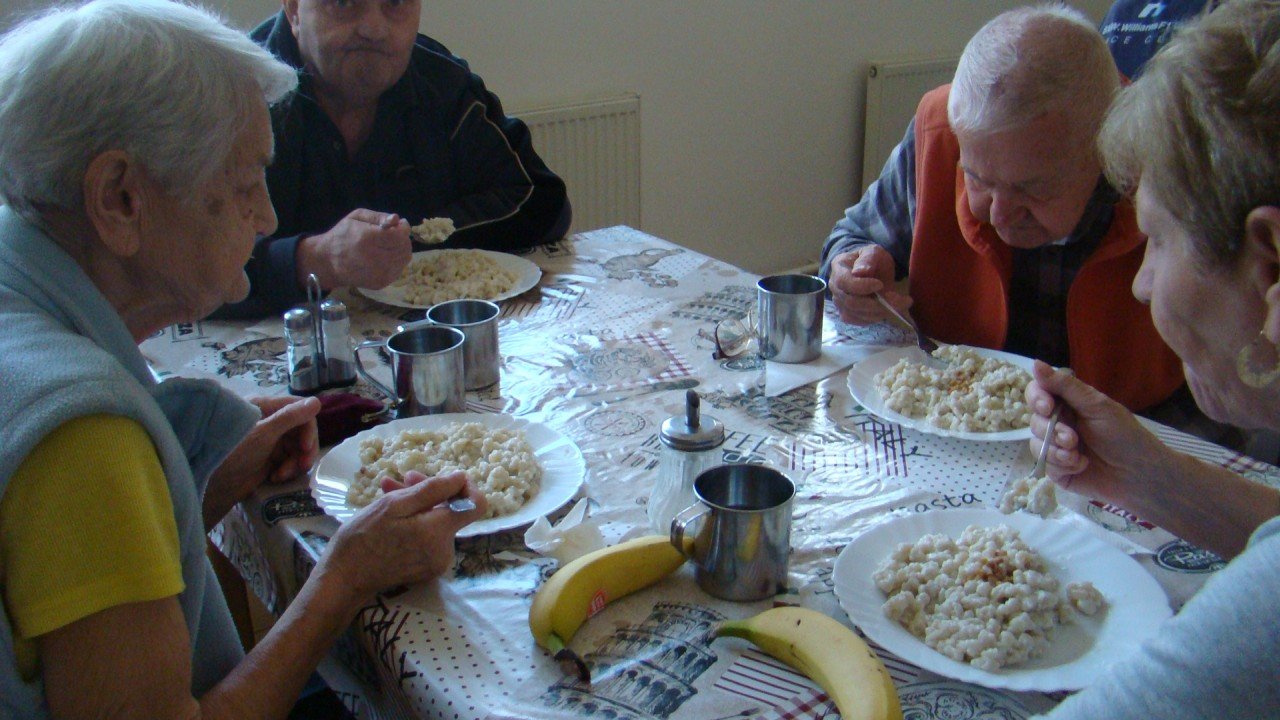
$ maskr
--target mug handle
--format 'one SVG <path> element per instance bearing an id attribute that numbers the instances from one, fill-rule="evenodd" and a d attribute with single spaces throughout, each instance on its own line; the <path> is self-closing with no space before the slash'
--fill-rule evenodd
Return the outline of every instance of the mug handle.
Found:
<path id="1" fill-rule="evenodd" d="M 438 323 L 424 317 L 423 319 L 396 326 L 396 333 L 404 332 L 410 330 L 437 325 Z"/>
<path id="2" fill-rule="evenodd" d="M 686 538 L 686 527 L 708 512 L 700 503 L 695 503 L 677 513 L 672 519 L 669 532 L 669 539 L 672 545 L 683 555 L 697 564 L 697 560 L 694 556 L 692 538 Z M 691 515 L 691 511 L 696 511 Z"/>
<path id="3" fill-rule="evenodd" d="M 393 407 L 398 407 L 402 402 L 393 390 L 376 379 L 365 369 L 364 364 L 361 360 L 359 354 L 360 350 L 364 349 L 385 346 L 385 340 L 368 340 L 361 343 L 354 348 L 355 366 L 357 373 L 391 401 Z"/>

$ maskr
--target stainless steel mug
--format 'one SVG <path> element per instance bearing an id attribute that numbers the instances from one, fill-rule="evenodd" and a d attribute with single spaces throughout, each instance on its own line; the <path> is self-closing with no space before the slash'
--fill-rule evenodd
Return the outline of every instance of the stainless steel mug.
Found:
<path id="1" fill-rule="evenodd" d="M 463 332 L 465 339 L 463 348 L 465 380 L 465 389 L 474 390 L 491 386 L 500 379 L 500 366 L 498 326 L 499 307 L 493 302 L 475 299 L 459 299 L 436 304 L 429 308 L 425 316 L 427 321 L 440 325 L 455 328 Z"/>
<path id="2" fill-rule="evenodd" d="M 709 468 L 694 479 L 694 495 L 700 501 L 675 515 L 670 527 L 670 542 L 694 562 L 696 581 L 703 590 L 718 598 L 735 601 L 754 601 L 771 597 L 786 590 L 794 484 L 786 475 L 770 467 L 748 464 L 730 464 Z M 689 526 L 703 517 L 692 538 L 687 537 Z"/>
<path id="3" fill-rule="evenodd" d="M 766 276 L 757 282 L 760 354 L 767 360 L 784 363 L 804 363 L 818 358 L 821 353 L 824 296 L 827 285 L 823 278 L 800 274 Z"/>
<path id="4" fill-rule="evenodd" d="M 356 348 L 357 370 L 363 378 L 391 399 L 399 418 L 431 414 L 461 412 L 465 411 L 465 385 L 463 359 L 464 334 L 458 329 L 434 325 L 419 325 L 402 328 L 385 340 L 363 342 Z M 361 349 L 384 346 L 389 356 L 394 389 L 374 379 L 365 369 L 358 356 Z"/>

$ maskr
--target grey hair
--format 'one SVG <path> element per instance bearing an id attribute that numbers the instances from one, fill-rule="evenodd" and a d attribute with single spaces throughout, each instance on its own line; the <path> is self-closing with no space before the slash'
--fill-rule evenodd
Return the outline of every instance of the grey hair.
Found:
<path id="1" fill-rule="evenodd" d="M 1107 176 L 1118 189 L 1131 190 L 1140 183 L 1189 235 L 1198 258 L 1228 265 L 1241 249 L 1247 215 L 1256 207 L 1280 205 L 1280 2 L 1269 0 L 1234 0 L 1195 22 L 1184 26 L 1147 64 L 1140 79 L 1121 92 L 1100 133 L 1099 143 Z"/>
<path id="2" fill-rule="evenodd" d="M 1107 108 L 1119 86 L 1120 77 L 1105 40 L 1089 20 L 1077 10 L 1056 3 L 1018 8 L 998 15 L 979 30 L 964 48 L 953 80 L 948 103 L 948 118 L 954 132 L 984 135 L 1019 128 L 1047 112 L 1062 111 L 1070 113 L 1081 133 L 1081 144 L 1090 148 Z"/>
<path id="3" fill-rule="evenodd" d="M 32 219 L 51 208 L 83 212 L 82 181 L 90 160 L 112 149 L 128 152 L 176 197 L 191 194 L 226 164 L 238 135 L 247 127 L 255 103 L 279 101 L 296 86 L 296 72 L 204 10 L 167 0 L 96 0 L 79 6 L 54 9 L 21 23 L 0 38 L 0 197 L 20 214 Z"/>

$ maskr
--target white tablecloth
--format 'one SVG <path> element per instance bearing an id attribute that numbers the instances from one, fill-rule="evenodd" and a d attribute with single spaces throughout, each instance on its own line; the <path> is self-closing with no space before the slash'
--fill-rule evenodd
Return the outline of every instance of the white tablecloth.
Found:
<path id="1" fill-rule="evenodd" d="M 685 389 L 694 388 L 703 396 L 703 410 L 727 426 L 724 461 L 768 463 L 785 471 L 798 484 L 793 523 L 789 591 L 777 601 L 814 607 L 852 625 L 833 594 L 832 561 L 852 536 L 892 514 L 994 506 L 1004 482 L 1032 465 L 1026 442 L 980 443 L 937 437 L 881 421 L 851 402 L 842 367 L 905 338 L 884 326 L 837 334 L 835 317 L 828 311 L 823 369 L 759 367 L 757 362 L 712 360 L 711 329 L 724 317 L 743 314 L 755 300 L 754 275 L 627 227 L 585 233 L 528 255 L 545 273 L 537 289 L 501 304 L 501 385 L 468 397 L 469 411 L 508 413 L 549 425 L 578 443 L 589 470 L 583 490 L 609 543 L 647 532 L 645 507 L 659 461 L 658 427 L 665 418 L 682 411 Z M 717 620 L 752 615 L 772 603 L 735 604 L 716 600 L 698 590 L 687 567 L 653 587 L 610 605 L 583 626 L 571 646 L 598 668 L 589 689 L 566 678 L 532 639 L 526 626 L 530 597 L 555 564 L 524 547 L 521 529 L 459 541 L 457 565 L 449 577 L 367 607 L 335 654 L 345 669 L 330 661 L 325 673 L 361 717 L 492 718 L 778 718 L 831 717 L 815 686 L 736 640 L 709 641 L 708 631 Z M 214 539 L 243 573 L 255 593 L 277 612 L 291 598 L 338 524 L 321 513 L 302 480 L 263 488 L 218 528 Z M 143 344 L 143 351 L 161 373 L 215 377 L 245 395 L 283 393 L 287 379 L 281 321 L 254 323 L 207 322 L 173 328 Z M 1222 562 L 1119 509 L 1071 500 L 1083 520 L 1137 554 L 1178 608 Z M 952 717 L 1025 717 L 1055 705 L 1061 695 L 997 691 L 946 680 L 882 653 L 906 708 L 934 717 L 945 706 Z M 1278 470 L 1161 426 L 1154 426 L 1164 441 L 1196 456 L 1274 483 Z M 422 311 L 392 309 L 350 293 L 339 293 L 352 309 L 354 335 L 379 338 Z"/>

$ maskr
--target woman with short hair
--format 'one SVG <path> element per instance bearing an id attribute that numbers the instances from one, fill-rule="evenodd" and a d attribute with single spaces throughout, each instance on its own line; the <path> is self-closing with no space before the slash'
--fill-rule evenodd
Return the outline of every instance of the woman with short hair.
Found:
<path id="1" fill-rule="evenodd" d="M 1280 133 L 1280 3 L 1270 0 L 1234 0 L 1183 30 L 1147 65 L 1140 79 L 1119 94 L 1099 137 L 1108 175 L 1117 187 L 1135 190 L 1138 220 L 1148 239 L 1143 263 L 1132 285 L 1136 297 L 1149 304 L 1158 332 L 1179 356 L 1195 400 L 1210 418 L 1248 428 L 1280 429 Z M 1117 662 L 1098 683 L 1067 699 L 1049 715 L 1054 718 L 1277 718 L 1280 709 L 1280 491 L 1167 448 L 1121 406 L 1062 370 L 1038 362 L 1027 393 L 1034 434 L 1043 436 L 1054 405 L 1066 404 L 1050 456 L 1049 475 L 1069 489 L 1121 507 L 1229 560 L 1159 633 L 1128 658 Z"/>
<path id="2" fill-rule="evenodd" d="M 484 513 L 484 502 L 461 474 L 382 485 L 387 494 L 338 530 L 305 585 L 267 636 L 246 657 L 205 554 L 206 528 L 266 478 L 290 476 L 309 467 L 316 454 L 315 401 L 264 400 L 258 409 L 207 380 L 155 381 L 135 344 L 173 323 L 194 321 L 249 291 L 243 268 L 256 237 L 276 228 L 264 173 L 274 150 L 267 105 L 293 89 L 296 74 L 241 35 L 200 10 L 165 0 L 99 0 L 74 8 L 58 9 L 19 25 L 0 39 L 0 279 L 0 579 L 4 610 L 0 615 L 0 717 L 283 718 L 330 644 L 378 590 L 433 577 L 451 567 L 455 531 Z M 456 514 L 441 504 L 455 494 L 469 493 L 480 509 Z"/>

